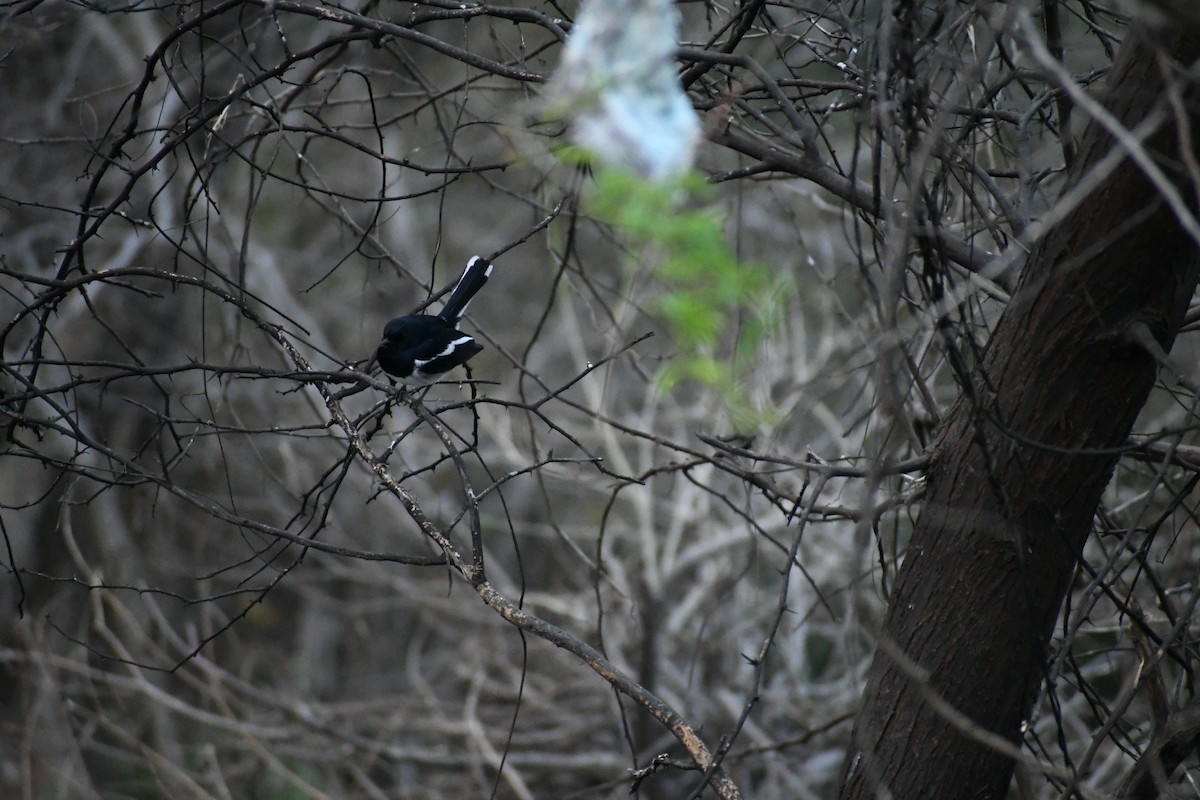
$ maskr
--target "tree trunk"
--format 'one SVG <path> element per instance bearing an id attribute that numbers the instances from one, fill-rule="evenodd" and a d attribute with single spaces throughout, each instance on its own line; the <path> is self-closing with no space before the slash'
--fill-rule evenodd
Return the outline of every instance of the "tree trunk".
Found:
<path id="1" fill-rule="evenodd" d="M 1200 274 L 1200 249 L 1145 174 L 1126 157 L 1085 201 L 1053 228 L 1033 251 L 969 387 L 965 386 L 933 448 L 923 510 L 895 586 L 847 756 L 841 798 L 876 798 L 886 791 L 896 798 L 1005 798 L 1015 764 L 995 741 L 1021 745 L 1020 729 L 1035 700 L 1045 661 L 1046 645 L 1103 490 L 1157 373 L 1152 339 L 1169 351 Z M 1181 33 L 1151 38 L 1131 32 L 1109 77 L 1109 111 L 1129 129 L 1165 103 L 1164 86 L 1179 77 L 1170 59 L 1189 65 L 1200 55 L 1200 37 Z M 1198 188 L 1188 179 L 1180 153 L 1181 129 L 1200 136 L 1200 115 L 1194 91 L 1185 88 L 1186 118 L 1172 116 L 1144 144 L 1191 207 Z M 1118 144 L 1094 121 L 1085 132 L 1074 175 L 1083 176 Z"/>

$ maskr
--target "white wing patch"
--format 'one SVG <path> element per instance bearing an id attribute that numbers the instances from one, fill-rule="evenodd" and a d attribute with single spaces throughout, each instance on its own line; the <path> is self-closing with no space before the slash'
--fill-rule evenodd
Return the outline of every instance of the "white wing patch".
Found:
<path id="1" fill-rule="evenodd" d="M 447 356 L 451 354 L 460 346 L 473 342 L 473 337 L 465 335 L 450 342 L 444 350 L 428 359 L 413 359 L 417 368 L 423 367 L 433 361 Z"/>

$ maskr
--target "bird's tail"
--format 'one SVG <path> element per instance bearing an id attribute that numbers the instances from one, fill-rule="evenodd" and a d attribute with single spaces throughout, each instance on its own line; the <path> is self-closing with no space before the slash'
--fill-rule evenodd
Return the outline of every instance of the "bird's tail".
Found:
<path id="1" fill-rule="evenodd" d="M 479 256 L 474 256 L 469 261 L 463 273 L 438 317 L 456 326 L 468 305 L 477 292 L 484 286 L 492 272 L 493 266 L 491 262 Z"/>

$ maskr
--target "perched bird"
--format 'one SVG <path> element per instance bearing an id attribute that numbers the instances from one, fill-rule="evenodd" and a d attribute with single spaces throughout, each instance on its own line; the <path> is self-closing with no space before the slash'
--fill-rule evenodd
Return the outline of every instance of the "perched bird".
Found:
<path id="1" fill-rule="evenodd" d="M 380 368 L 404 384 L 423 385 L 435 382 L 452 369 L 463 364 L 483 349 L 472 337 L 456 329 L 469 303 L 491 275 L 493 265 L 486 259 L 475 255 L 469 261 L 464 272 L 438 315 L 414 314 L 396 318 L 386 324 L 376 355 Z"/>

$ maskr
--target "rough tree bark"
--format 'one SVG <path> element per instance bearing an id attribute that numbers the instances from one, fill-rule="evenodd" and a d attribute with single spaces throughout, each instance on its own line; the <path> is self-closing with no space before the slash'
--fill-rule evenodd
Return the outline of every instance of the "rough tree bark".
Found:
<path id="1" fill-rule="evenodd" d="M 899 572 L 855 727 L 840 796 L 846 800 L 892 795 L 896 798 L 1005 798 L 1013 773 L 1013 759 L 985 740 L 991 734 L 1019 746 L 1020 729 L 1036 697 L 1049 637 L 1105 485 L 1157 374 L 1149 336 L 1168 351 L 1197 283 L 1200 250 L 1144 171 L 1126 157 L 1080 205 L 1049 232 L 1030 255 L 1012 299 L 932 450 L 923 511 Z M 1132 129 L 1156 108 L 1167 109 L 1166 122 L 1145 140 L 1146 150 L 1192 208 L 1198 188 L 1186 171 L 1194 156 L 1181 153 L 1181 141 L 1200 133 L 1200 112 L 1193 89 L 1184 90 L 1184 115 L 1172 114 L 1164 88 L 1200 56 L 1200 36 L 1184 32 L 1156 37 L 1131 33 L 1109 77 L 1108 110 Z M 1085 131 L 1074 175 L 1079 178 L 1120 145 L 1094 120 Z"/>

